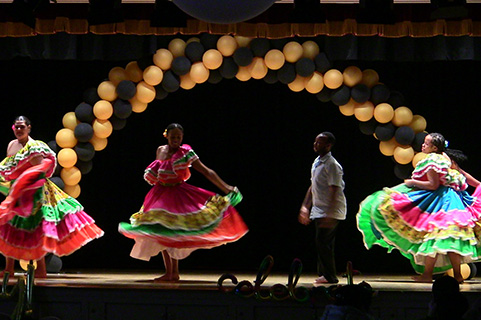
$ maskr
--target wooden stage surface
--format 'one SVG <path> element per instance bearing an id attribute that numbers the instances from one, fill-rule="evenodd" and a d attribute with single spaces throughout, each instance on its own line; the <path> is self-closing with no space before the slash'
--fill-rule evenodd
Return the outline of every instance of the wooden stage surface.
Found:
<path id="1" fill-rule="evenodd" d="M 224 291 L 219 290 L 218 281 L 224 272 L 182 272 L 180 281 L 175 283 L 154 283 L 153 279 L 161 275 L 152 271 L 75 270 L 58 273 L 50 273 L 46 279 L 35 279 L 32 296 L 34 312 L 38 315 L 36 319 L 51 317 L 62 320 L 159 319 L 171 320 L 196 319 L 256 320 L 273 319 L 319 319 L 328 301 L 312 293 L 325 289 L 313 286 L 314 274 L 301 274 L 295 288 L 305 288 L 311 295 L 309 299 L 303 301 L 290 298 L 283 300 L 258 297 L 255 294 L 249 297 L 243 296 L 234 290 L 235 286 L 229 278 L 223 281 Z M 353 284 L 367 282 L 375 291 L 370 312 L 379 319 L 415 320 L 426 316 L 431 295 L 432 284 L 414 282 L 410 275 L 396 275 L 362 274 L 353 277 Z M 481 296 L 481 277 L 475 277 L 460 286 L 462 292 L 471 304 Z M 260 287 L 265 293 L 276 284 L 287 285 L 289 281 L 289 273 L 270 273 Z M 254 286 L 257 272 L 230 272 L 240 282 L 245 280 Z M 0 301 L 0 314 L 11 314 L 17 302 L 9 300 Z M 17 272 L 14 279 L 10 279 L 8 289 L 12 287 L 23 274 Z M 347 285 L 347 278 L 342 276 L 338 285 Z M 329 288 L 333 284 L 327 284 L 320 287 Z"/>

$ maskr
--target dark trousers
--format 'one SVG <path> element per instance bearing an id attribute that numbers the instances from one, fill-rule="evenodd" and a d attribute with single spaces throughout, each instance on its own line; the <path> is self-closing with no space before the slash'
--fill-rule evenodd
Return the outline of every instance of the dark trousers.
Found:
<path id="1" fill-rule="evenodd" d="M 335 243 L 335 235 L 337 228 L 338 224 L 338 220 L 336 220 L 327 227 L 322 223 L 323 219 L 315 219 L 316 235 L 317 263 L 317 271 L 319 276 L 324 276 L 328 281 L 333 282 L 337 280 L 334 251 Z"/>

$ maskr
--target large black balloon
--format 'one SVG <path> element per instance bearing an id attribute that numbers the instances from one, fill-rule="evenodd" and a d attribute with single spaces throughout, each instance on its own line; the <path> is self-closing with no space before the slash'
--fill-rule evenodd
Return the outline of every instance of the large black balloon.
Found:
<path id="1" fill-rule="evenodd" d="M 373 118 L 371 118 L 371 119 L 365 122 L 359 122 L 359 128 L 362 133 L 366 135 L 371 135 L 375 132 L 376 126 L 377 128 L 378 122 Z"/>
<path id="2" fill-rule="evenodd" d="M 270 84 L 274 84 L 274 83 L 278 82 L 277 71 L 275 70 L 268 69 L 268 71 L 266 75 L 263 79 L 266 83 Z"/>
<path id="3" fill-rule="evenodd" d="M 84 161 L 78 160 L 76 164 L 75 165 L 80 171 L 82 175 L 88 174 L 92 169 L 93 165 L 93 161 L 92 160 L 88 161 Z"/>
<path id="4" fill-rule="evenodd" d="M 403 106 L 405 106 L 405 101 L 404 97 L 401 92 L 395 91 L 391 91 L 389 98 L 387 102 L 388 103 L 395 109 L 398 107 Z"/>
<path id="5" fill-rule="evenodd" d="M 59 149 L 57 144 L 55 140 L 52 140 L 47 143 L 47 144 L 49 147 L 54 153 L 58 153 Z"/>
<path id="6" fill-rule="evenodd" d="M 84 161 L 88 161 L 92 160 L 95 154 L 95 150 L 92 144 L 88 142 L 81 142 L 83 143 L 78 143 L 74 148 L 75 151 L 79 160 Z"/>
<path id="7" fill-rule="evenodd" d="M 54 176 L 48 179 L 52 182 L 58 187 L 63 190 L 65 188 L 65 184 L 62 179 L 58 176 Z"/>
<path id="8" fill-rule="evenodd" d="M 192 64 L 190 60 L 184 56 L 180 56 L 173 59 L 171 67 L 171 69 L 175 74 L 179 76 L 186 75 L 190 70 Z"/>
<path id="9" fill-rule="evenodd" d="M 397 128 L 395 132 L 395 138 L 398 143 L 402 145 L 410 145 L 413 141 L 415 137 L 415 134 L 412 128 L 407 126 L 402 126 L 398 128 Z"/>
<path id="10" fill-rule="evenodd" d="M 385 124 L 380 124 L 376 127 L 375 132 L 377 138 L 381 141 L 387 141 L 391 139 L 394 135 L 395 131 L 395 127 L 392 123 L 389 123 Z"/>
<path id="11" fill-rule="evenodd" d="M 191 41 L 193 42 L 188 43 L 185 48 L 185 55 L 191 62 L 195 62 L 202 61 L 202 58 L 205 51 L 204 47 L 201 43 L 196 41 Z"/>
<path id="12" fill-rule="evenodd" d="M 316 70 L 319 72 L 324 74 L 324 73 L 332 68 L 331 62 L 329 60 L 324 52 L 320 52 L 314 59 L 315 64 L 316 66 Z"/>
<path id="13" fill-rule="evenodd" d="M 228 79 L 233 79 L 236 75 L 238 73 L 239 67 L 235 62 L 233 58 L 231 57 L 224 57 L 222 64 L 219 69 L 220 74 L 225 78 Z"/>
<path id="14" fill-rule="evenodd" d="M 159 100 L 163 100 L 164 99 L 168 96 L 168 92 L 161 86 L 163 85 L 157 85 L 156 87 L 155 85 L 156 94 L 155 99 Z"/>
<path id="15" fill-rule="evenodd" d="M 297 61 L 295 65 L 297 74 L 303 77 L 308 77 L 312 75 L 316 69 L 315 63 L 310 59 L 308 58 L 301 58 L 301 59 Z"/>
<path id="16" fill-rule="evenodd" d="M 93 122 L 96 118 L 93 112 L 93 106 L 85 102 L 81 102 L 75 109 L 75 115 L 78 120 L 82 122 L 91 123 Z"/>
<path id="17" fill-rule="evenodd" d="M 350 90 L 348 86 L 342 85 L 342 86 L 332 91 L 331 96 L 331 100 L 335 105 L 339 106 L 344 105 L 348 103 L 350 99 Z"/>
<path id="18" fill-rule="evenodd" d="M 396 164 L 394 168 L 394 172 L 397 178 L 398 178 L 402 180 L 410 178 L 413 170 L 413 167 L 411 163 L 407 164 Z"/>
<path id="19" fill-rule="evenodd" d="M 92 106 L 101 99 L 98 94 L 97 88 L 92 87 L 87 89 L 83 92 L 83 101 L 88 104 Z"/>
<path id="20" fill-rule="evenodd" d="M 171 93 L 177 91 L 180 87 L 180 79 L 170 70 L 169 70 L 164 73 L 163 79 L 161 83 L 162 87 L 166 92 Z"/>
<path id="21" fill-rule="evenodd" d="M 284 84 L 288 84 L 294 81 L 296 77 L 296 72 L 294 64 L 286 62 L 277 72 L 277 75 L 280 82 Z"/>
<path id="22" fill-rule="evenodd" d="M 390 91 L 389 89 L 386 85 L 382 84 L 378 84 L 371 88 L 371 95 L 370 99 L 373 104 L 376 105 L 387 102 L 390 96 Z"/>
<path id="23" fill-rule="evenodd" d="M 250 47 L 255 57 L 264 57 L 270 49 L 270 43 L 269 39 L 265 38 L 253 38 L 250 43 Z"/>
<path id="24" fill-rule="evenodd" d="M 208 33 L 203 33 L 200 37 L 200 41 L 203 46 L 206 49 L 204 50 L 215 49 L 217 48 L 217 42 L 220 36 Z"/>
<path id="25" fill-rule="evenodd" d="M 133 81 L 127 80 L 122 80 L 117 86 L 116 91 L 120 99 L 127 100 L 131 99 L 135 96 L 136 92 L 136 86 Z"/>
<path id="26" fill-rule="evenodd" d="M 131 115 L 132 111 L 132 106 L 130 102 L 125 100 L 119 99 L 118 99 L 113 103 L 114 114 L 117 118 L 122 119 L 126 119 Z"/>
<path id="27" fill-rule="evenodd" d="M 217 84 L 221 82 L 223 78 L 222 74 L 221 74 L 219 69 L 214 69 L 216 70 L 210 70 L 209 75 L 207 82 L 211 83 L 212 84 Z"/>
<path id="28" fill-rule="evenodd" d="M 364 103 L 369 100 L 371 93 L 369 87 L 368 87 L 364 84 L 359 84 L 354 86 L 351 90 L 351 95 L 354 101 L 358 102 L 359 103 Z"/>
<path id="29" fill-rule="evenodd" d="M 240 47 L 234 52 L 233 57 L 235 63 L 239 66 L 244 67 L 249 65 L 252 61 L 254 56 L 253 55 L 252 50 L 247 47 Z"/>
<path id="30" fill-rule="evenodd" d="M 424 142 L 425 137 L 429 134 L 425 132 L 419 132 L 421 133 L 417 133 L 414 138 L 411 145 L 414 151 L 419 152 L 421 152 L 422 146 L 422 145 Z"/>
<path id="31" fill-rule="evenodd" d="M 113 130 L 120 130 L 124 128 L 126 126 L 127 120 L 125 119 L 118 118 L 118 117 L 114 115 L 110 118 L 109 119 L 110 123 L 112 124 Z"/>
<path id="32" fill-rule="evenodd" d="M 84 123 L 82 122 L 77 125 L 74 130 L 74 134 L 76 138 L 79 142 L 88 142 L 93 137 L 94 133 L 92 126 L 88 123 Z"/>
<path id="33" fill-rule="evenodd" d="M 331 98 L 331 94 L 333 90 L 325 86 L 324 86 L 322 90 L 320 92 L 316 94 L 316 98 L 320 101 L 324 103 L 329 102 Z"/>

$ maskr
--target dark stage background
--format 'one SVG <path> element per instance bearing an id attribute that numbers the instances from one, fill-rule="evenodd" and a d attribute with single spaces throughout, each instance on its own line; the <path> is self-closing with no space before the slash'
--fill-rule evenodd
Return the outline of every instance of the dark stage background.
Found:
<path id="1" fill-rule="evenodd" d="M 180 122 L 185 128 L 184 142 L 191 145 L 206 165 L 212 168 L 228 183 L 239 187 L 245 198 L 237 207 L 250 229 L 249 233 L 238 242 L 209 250 L 198 250 L 180 264 L 182 270 L 213 270 L 221 272 L 256 269 L 265 255 L 273 255 L 275 262 L 274 271 L 286 272 L 294 258 L 302 259 L 305 271 L 315 271 L 314 227 L 300 225 L 297 221 L 298 210 L 309 185 L 310 166 L 315 156 L 312 147 L 315 136 L 322 131 L 332 131 L 339 140 L 332 153 L 344 167 L 349 218 L 340 225 L 336 247 L 338 268 L 344 269 L 347 261 L 353 261 L 354 268 L 366 273 L 383 272 L 412 273 L 409 263 L 396 252 L 389 254 L 382 248 L 368 251 L 363 247 L 361 234 L 357 231 L 355 216 L 360 202 L 369 194 L 385 186 L 392 186 L 401 182 L 394 174 L 394 161 L 380 153 L 377 140 L 361 133 L 356 118 L 343 116 L 332 103 L 322 103 L 306 91 L 295 93 L 281 83 L 270 85 L 261 80 L 238 81 L 224 79 L 218 84 L 201 84 L 188 91 L 181 89 L 164 99 L 152 102 L 144 113 L 130 115 L 125 128 L 112 134 L 106 149 L 95 154 L 93 171 L 81 178 L 82 192 L 78 199 L 105 232 L 104 236 L 62 260 L 65 269 L 93 268 L 118 269 L 163 269 L 161 257 L 156 257 L 149 263 L 128 257 L 133 241 L 117 233 L 118 222 L 129 220 L 130 215 L 139 209 L 149 186 L 142 178 L 144 168 L 154 159 L 157 146 L 166 143 L 161 133 L 170 122 Z M 404 95 L 409 108 L 427 119 L 427 131 L 442 132 L 450 142 L 450 147 L 464 150 L 470 159 L 464 168 L 476 177 L 481 178 L 479 141 L 480 137 L 479 126 L 481 93 L 479 80 L 481 69 L 481 61 L 388 62 L 390 61 L 334 61 L 334 67 L 341 70 L 351 65 L 377 70 L 382 83 Z M 0 145 L 5 148 L 13 136 L 10 126 L 15 116 L 22 114 L 32 119 L 32 137 L 48 142 L 55 139 L 55 135 L 62 127 L 62 116 L 80 104 L 85 89 L 96 86 L 106 78 L 111 68 L 125 65 L 130 61 L 74 61 L 34 60 L 19 57 L 0 62 L 1 95 Z M 190 183 L 212 190 L 219 191 L 197 172 L 193 171 Z"/>

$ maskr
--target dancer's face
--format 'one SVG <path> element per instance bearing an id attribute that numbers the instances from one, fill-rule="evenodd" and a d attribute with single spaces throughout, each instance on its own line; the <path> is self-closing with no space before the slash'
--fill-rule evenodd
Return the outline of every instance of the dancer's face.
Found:
<path id="1" fill-rule="evenodd" d="M 431 135 L 427 135 L 424 140 L 424 142 L 422 145 L 421 151 L 424 153 L 428 153 L 437 152 L 438 148 L 432 144 L 432 137 Z"/>
<path id="2" fill-rule="evenodd" d="M 24 140 L 28 138 L 30 131 L 31 127 L 30 125 L 26 125 L 25 121 L 16 121 L 14 125 L 14 131 L 15 137 L 19 140 Z"/>
<path id="3" fill-rule="evenodd" d="M 173 149 L 175 149 L 179 148 L 182 143 L 183 137 L 183 131 L 177 128 L 173 128 L 175 129 L 171 129 L 167 134 L 167 138 L 169 147 Z"/>

